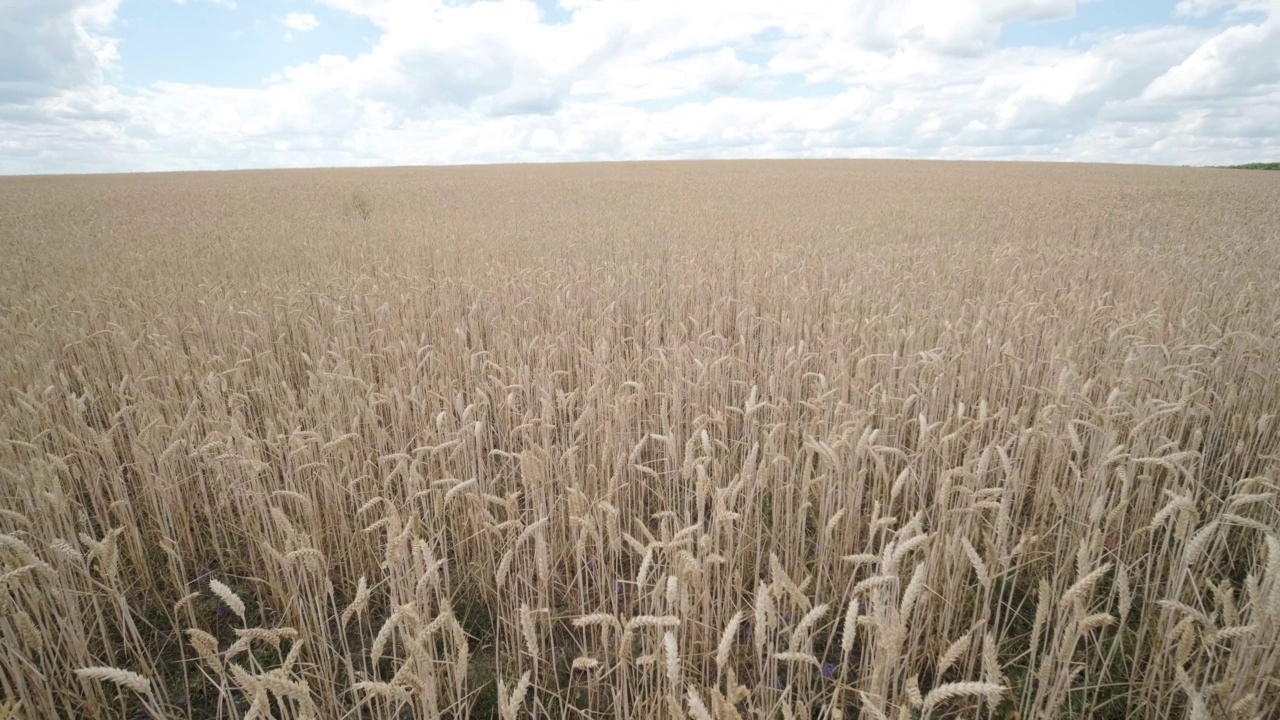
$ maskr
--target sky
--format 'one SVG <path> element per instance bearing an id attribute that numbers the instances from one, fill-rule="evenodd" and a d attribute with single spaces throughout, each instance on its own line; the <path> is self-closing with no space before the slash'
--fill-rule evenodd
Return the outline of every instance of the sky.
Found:
<path id="1" fill-rule="evenodd" d="M 698 158 L 857 157 L 1056 160 L 1203 165 L 1280 160 L 1280 0 L 368 0 L 0 0 L 0 174 Z"/>

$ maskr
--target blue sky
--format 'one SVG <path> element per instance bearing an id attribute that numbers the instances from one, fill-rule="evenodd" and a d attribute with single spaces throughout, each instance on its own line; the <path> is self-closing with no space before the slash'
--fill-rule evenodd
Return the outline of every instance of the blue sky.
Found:
<path id="1" fill-rule="evenodd" d="M 312 61 L 325 54 L 357 55 L 371 50 L 381 36 L 377 26 L 363 18 L 316 3 L 288 2 L 281 0 L 242 0 L 234 5 L 197 0 L 180 4 L 170 0 L 124 0 L 119 7 L 116 33 L 119 38 L 119 81 L 122 86 L 137 88 L 164 81 L 247 88 L 265 87 L 267 78 L 287 67 Z M 292 13 L 296 18 L 313 17 L 318 25 L 312 30 L 300 31 L 283 24 Z"/>
<path id="2" fill-rule="evenodd" d="M 945 157 L 1210 164 L 1276 159 L 1280 151 L 1280 0 L 673 0 L 0 0 L 0 173 L 23 173 L 705 157 Z"/>

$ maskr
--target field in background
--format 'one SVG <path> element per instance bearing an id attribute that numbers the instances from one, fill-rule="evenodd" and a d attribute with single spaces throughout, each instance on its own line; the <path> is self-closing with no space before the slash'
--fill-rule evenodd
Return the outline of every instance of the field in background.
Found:
<path id="1" fill-rule="evenodd" d="M 1280 714 L 1280 175 L 1222 170 L 972 163 L 791 161 L 269 172 L 0 180 L 0 700 L 19 717 L 348 718 L 428 717 L 703 718 L 1269 718 Z"/>

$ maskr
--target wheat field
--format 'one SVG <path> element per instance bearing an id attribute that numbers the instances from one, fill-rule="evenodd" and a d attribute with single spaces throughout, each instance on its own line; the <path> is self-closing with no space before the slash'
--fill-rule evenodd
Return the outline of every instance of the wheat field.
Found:
<path id="1" fill-rule="evenodd" d="M 866 161 L 758 161 L 0 178 L 0 718 L 780 718 L 1280 718 L 1280 176 L 1224 170 L 1108 166 Z"/>

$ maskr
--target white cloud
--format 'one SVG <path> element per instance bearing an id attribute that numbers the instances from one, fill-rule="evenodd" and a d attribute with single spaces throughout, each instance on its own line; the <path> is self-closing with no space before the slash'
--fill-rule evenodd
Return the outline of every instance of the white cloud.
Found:
<path id="1" fill-rule="evenodd" d="M 114 19 L 119 0 L 5 0 L 0 7 L 0 106 L 33 101 L 64 91 L 101 84 L 118 59 L 116 41 L 105 32 Z"/>
<path id="2" fill-rule="evenodd" d="M 315 15 L 308 13 L 294 12 L 290 12 L 280 21 L 284 26 L 292 30 L 305 33 L 314 30 L 319 26 L 319 22 Z"/>
<path id="3" fill-rule="evenodd" d="M 1280 83 L 1280 14 L 1270 16 L 1264 23 L 1233 26 L 1210 38 L 1184 60 L 1154 80 L 1147 89 L 1146 97 L 1154 99 L 1220 97 L 1225 95 L 1248 94 L 1258 90 L 1275 89 Z"/>
<path id="4" fill-rule="evenodd" d="M 1180 0 L 1175 7 L 1175 14 L 1184 17 L 1204 17 L 1225 8 L 1232 15 L 1238 15 L 1248 13 L 1259 13 L 1274 12 L 1280 4 L 1273 0 Z"/>
<path id="5" fill-rule="evenodd" d="M 560 0 L 568 22 L 550 25 L 532 0 L 321 0 L 332 8 L 373 23 L 380 35 L 366 53 L 328 56 L 280 70 L 260 89 L 234 89 L 165 82 L 128 94 L 111 85 L 115 48 L 109 37 L 115 2 L 28 1 L 30 7 L 98 8 L 97 20 L 73 25 L 68 14 L 40 11 L 56 28 L 38 46 L 72 48 L 61 65 L 19 42 L 15 57 L 27 58 L 29 85 L 42 89 L 23 102 L 0 100 L 0 172 L 30 171 L 701 157 L 870 156 L 981 157 L 1218 163 L 1273 157 L 1280 147 L 1280 71 L 1267 48 L 1278 44 L 1276 0 L 1232 2 L 1218 21 L 1087 35 L 1053 48 L 998 47 L 1001 28 L 1010 22 L 1062 19 L 1075 13 L 1075 0 L 753 0 L 647 3 L 624 0 Z M 319 22 L 310 14 L 292 13 L 281 21 L 293 32 L 306 32 Z M 1184 0 L 1185 15 L 1212 13 L 1214 0 Z M 0 61 L 10 51 L 0 35 Z M 70 79 L 54 82 L 54 66 Z"/>
<path id="6" fill-rule="evenodd" d="M 719 50 L 709 57 L 707 66 L 702 75 L 702 84 L 705 88 L 714 92 L 731 92 L 741 86 L 753 72 L 754 68 L 738 58 L 734 49 L 726 47 Z"/>
<path id="7" fill-rule="evenodd" d="M 211 4 L 220 5 L 232 9 L 237 9 L 237 4 L 236 0 L 201 0 Z M 176 4 L 183 5 L 187 4 L 188 0 L 173 0 Z"/>

